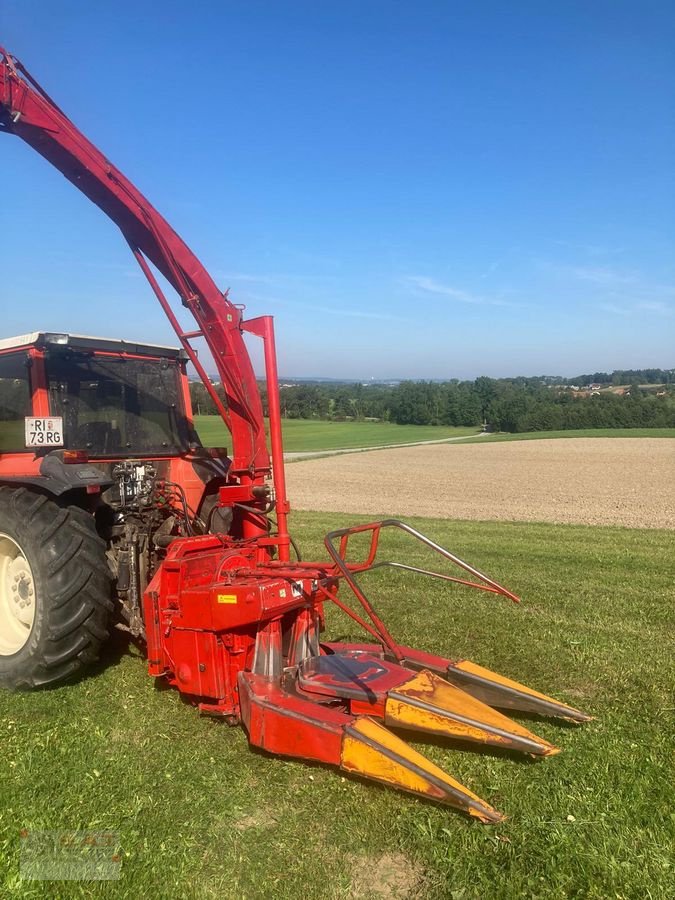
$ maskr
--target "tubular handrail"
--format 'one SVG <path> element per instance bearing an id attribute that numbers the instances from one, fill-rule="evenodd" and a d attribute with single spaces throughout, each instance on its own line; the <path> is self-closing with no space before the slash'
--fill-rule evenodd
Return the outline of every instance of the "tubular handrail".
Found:
<path id="1" fill-rule="evenodd" d="M 501 595 L 519 604 L 520 598 L 486 575 L 408 524 L 396 519 L 387 519 L 379 521 L 334 530 L 325 535 L 324 544 L 335 566 L 335 576 L 344 578 L 372 622 L 381 642 L 400 661 L 404 655 L 356 580 L 355 574 L 386 567 L 401 569 Z M 396 528 L 413 537 L 483 583 L 462 579 L 403 563 L 385 560 L 376 562 L 382 528 Z M 360 563 L 347 563 L 346 557 L 351 535 L 371 532 L 370 546 L 365 560 Z M 339 548 L 335 543 L 339 537 Z M 344 609 L 344 604 L 338 604 Z"/>

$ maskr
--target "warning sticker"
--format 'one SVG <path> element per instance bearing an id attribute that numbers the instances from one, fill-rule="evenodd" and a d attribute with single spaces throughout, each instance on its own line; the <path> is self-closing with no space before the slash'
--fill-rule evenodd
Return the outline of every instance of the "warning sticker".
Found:
<path id="1" fill-rule="evenodd" d="M 63 447 L 63 421 L 62 417 L 25 417 L 25 447 Z"/>
<path id="2" fill-rule="evenodd" d="M 233 594 L 217 594 L 217 602 L 220 604 L 237 604 L 237 596 Z"/>

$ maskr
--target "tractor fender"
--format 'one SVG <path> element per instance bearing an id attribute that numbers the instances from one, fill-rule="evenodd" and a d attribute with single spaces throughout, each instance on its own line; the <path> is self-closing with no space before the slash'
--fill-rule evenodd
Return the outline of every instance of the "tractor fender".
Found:
<path id="1" fill-rule="evenodd" d="M 16 476 L 4 476 L 0 479 L 0 483 L 9 486 L 22 486 L 36 488 L 53 496 L 58 497 L 67 492 L 76 489 L 85 489 L 92 486 L 102 488 L 110 486 L 113 482 L 109 475 L 105 471 L 89 463 L 66 464 L 56 454 L 49 454 L 42 459 L 40 466 L 40 474 L 33 476 L 24 475 Z"/>

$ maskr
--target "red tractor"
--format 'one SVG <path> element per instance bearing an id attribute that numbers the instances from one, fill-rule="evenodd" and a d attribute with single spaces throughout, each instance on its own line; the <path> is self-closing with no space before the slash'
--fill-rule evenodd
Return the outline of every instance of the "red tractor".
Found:
<path id="1" fill-rule="evenodd" d="M 58 682 L 76 673 L 96 657 L 101 642 L 107 639 L 113 605 L 110 584 L 114 582 L 118 621 L 136 637 L 143 635 L 142 593 L 175 536 L 230 533 L 234 510 L 219 505 L 218 489 L 227 483 L 229 461 L 224 450 L 204 450 L 193 428 L 184 351 L 66 334 L 37 333 L 0 341 L 0 531 L 0 567 L 3 587 L 0 603 L 0 682 L 13 688 L 32 687 Z M 44 604 L 41 599 L 59 597 L 58 603 Z"/>
<path id="2" fill-rule="evenodd" d="M 437 657 L 397 643 L 359 585 L 356 574 L 387 565 L 517 599 L 509 591 L 404 523 L 389 519 L 329 533 L 325 561 L 302 561 L 289 534 L 275 348 L 271 317 L 244 320 L 243 310 L 219 290 L 198 259 L 142 194 L 85 138 L 16 59 L 0 49 L 0 130 L 25 140 L 116 222 L 178 337 L 182 350 L 66 334 L 36 333 L 0 342 L 0 684 L 10 688 L 34 688 L 68 680 L 95 660 L 114 623 L 145 644 L 150 675 L 166 680 L 194 702 L 201 712 L 244 725 L 252 744 L 274 753 L 320 761 L 456 807 L 485 822 L 500 822 L 502 815 L 409 746 L 387 725 L 547 757 L 558 750 L 496 709 L 588 721 L 588 715 L 468 661 Z M 233 452 L 203 448 L 193 426 L 187 376 L 188 363 L 196 369 L 231 434 Z M 462 570 L 462 578 L 380 559 L 379 536 L 387 527 L 401 530 Z M 370 643 L 346 644 L 322 640 L 325 603 L 335 603 L 367 633 Z M 269 412 L 269 448 L 258 386 L 243 339 L 245 331 L 263 339 Z M 154 272 L 166 279 L 196 322 L 195 330 L 184 331 Z M 226 397 L 223 403 L 192 346 L 197 338 L 207 342 Z M 354 560 L 348 551 L 354 533 L 368 538 L 365 558 Z"/>

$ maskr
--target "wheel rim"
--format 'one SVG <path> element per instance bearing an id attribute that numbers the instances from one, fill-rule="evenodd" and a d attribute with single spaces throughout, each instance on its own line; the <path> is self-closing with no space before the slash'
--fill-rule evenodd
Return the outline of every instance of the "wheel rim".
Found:
<path id="1" fill-rule="evenodd" d="M 0 532 L 0 655 L 6 656 L 17 653 L 27 642 L 31 633 L 35 617 L 36 601 L 35 585 L 32 570 L 19 544 L 10 536 Z"/>

